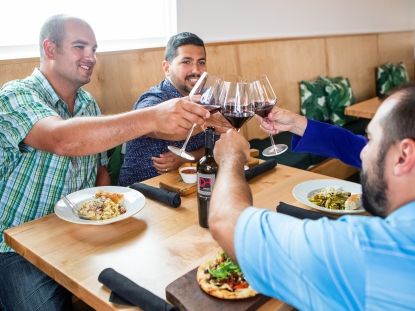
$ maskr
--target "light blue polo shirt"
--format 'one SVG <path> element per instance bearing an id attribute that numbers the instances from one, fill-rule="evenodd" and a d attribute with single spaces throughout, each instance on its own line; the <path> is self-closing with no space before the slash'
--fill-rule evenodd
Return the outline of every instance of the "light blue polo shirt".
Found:
<path id="1" fill-rule="evenodd" d="M 407 310 L 415 308 L 415 201 L 403 206 L 384 219 L 378 217 L 360 216 L 344 216 L 335 221 L 324 218 L 317 220 L 302 220 L 289 216 L 251 207 L 245 210 L 238 219 L 235 235 L 235 250 L 237 259 L 248 281 L 255 290 L 283 301 L 301 310 Z"/>

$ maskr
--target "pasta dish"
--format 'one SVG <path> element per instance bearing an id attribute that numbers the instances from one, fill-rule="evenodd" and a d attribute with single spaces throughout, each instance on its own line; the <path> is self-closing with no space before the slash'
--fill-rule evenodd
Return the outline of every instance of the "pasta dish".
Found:
<path id="1" fill-rule="evenodd" d="M 124 200 L 123 194 L 109 192 L 103 191 L 98 191 L 92 199 L 87 200 L 82 203 L 78 211 L 80 215 L 90 218 L 92 220 L 103 220 L 113 218 L 120 215 L 125 213 L 126 211 L 125 207 L 122 205 Z"/>

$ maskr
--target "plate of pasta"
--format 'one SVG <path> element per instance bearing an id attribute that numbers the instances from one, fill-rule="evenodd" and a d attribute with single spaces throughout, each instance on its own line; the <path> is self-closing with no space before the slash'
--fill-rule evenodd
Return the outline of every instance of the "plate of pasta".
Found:
<path id="1" fill-rule="evenodd" d="M 145 206 L 145 196 L 138 191 L 130 188 L 114 186 L 103 186 L 101 187 L 94 187 L 81 190 L 67 195 L 67 197 L 75 206 L 77 213 L 73 211 L 60 199 L 56 204 L 54 210 L 55 214 L 60 218 L 66 221 L 79 224 L 98 225 L 103 225 L 121 221 L 134 215 L 140 211 Z"/>
<path id="2" fill-rule="evenodd" d="M 365 211 L 362 206 L 361 201 L 361 197 L 362 189 L 360 184 L 343 180 L 335 179 L 317 179 L 303 182 L 295 186 L 292 191 L 293 196 L 302 203 L 314 209 L 325 212 L 335 214 L 348 214 L 361 213 Z"/>

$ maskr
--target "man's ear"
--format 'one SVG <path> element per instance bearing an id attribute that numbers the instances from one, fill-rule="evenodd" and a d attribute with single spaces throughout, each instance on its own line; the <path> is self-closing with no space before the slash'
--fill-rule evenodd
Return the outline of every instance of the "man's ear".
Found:
<path id="1" fill-rule="evenodd" d="M 51 40 L 49 39 L 45 39 L 43 42 L 43 50 L 46 57 L 46 58 L 50 59 L 54 59 L 56 52 L 57 47 L 55 43 Z"/>
<path id="2" fill-rule="evenodd" d="M 398 153 L 394 165 L 394 175 L 404 175 L 410 173 L 411 171 L 415 171 L 415 140 L 407 138 L 399 142 L 397 146 L 397 151 Z"/>
<path id="3" fill-rule="evenodd" d="M 169 71 L 170 65 L 168 61 L 164 60 L 162 62 L 162 67 L 166 77 L 170 76 L 169 75 Z"/>

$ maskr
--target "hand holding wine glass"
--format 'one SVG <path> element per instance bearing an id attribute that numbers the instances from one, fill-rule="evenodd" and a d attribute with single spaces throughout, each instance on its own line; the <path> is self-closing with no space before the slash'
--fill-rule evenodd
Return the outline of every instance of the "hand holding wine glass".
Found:
<path id="1" fill-rule="evenodd" d="M 277 101 L 277 98 L 273 89 L 267 77 L 268 76 L 261 76 L 260 78 L 252 82 L 251 83 L 251 96 L 255 104 L 255 113 L 259 116 L 266 119 Z M 288 149 L 288 146 L 284 144 L 275 144 L 273 136 L 270 133 L 269 135 L 271 142 L 271 146 L 263 150 L 262 154 L 268 157 L 278 155 L 284 152 Z"/>
<path id="2" fill-rule="evenodd" d="M 290 132 L 299 136 L 303 136 L 307 125 L 307 118 L 304 116 L 293 112 L 289 110 L 274 106 L 267 118 L 261 118 L 261 122 L 260 127 L 265 131 L 273 135 L 286 131 Z"/>
<path id="3" fill-rule="evenodd" d="M 212 75 L 208 75 L 208 73 L 204 72 L 194 86 L 189 95 L 189 99 L 194 102 L 201 104 L 205 108 L 212 114 L 220 110 L 218 99 L 220 93 L 220 89 L 223 81 Z M 191 161 L 195 161 L 195 157 L 191 153 L 186 152 L 186 148 L 194 129 L 197 126 L 194 123 L 192 127 L 189 131 L 185 141 L 182 147 L 178 148 L 174 146 L 168 146 L 169 150 L 176 155 Z"/>

